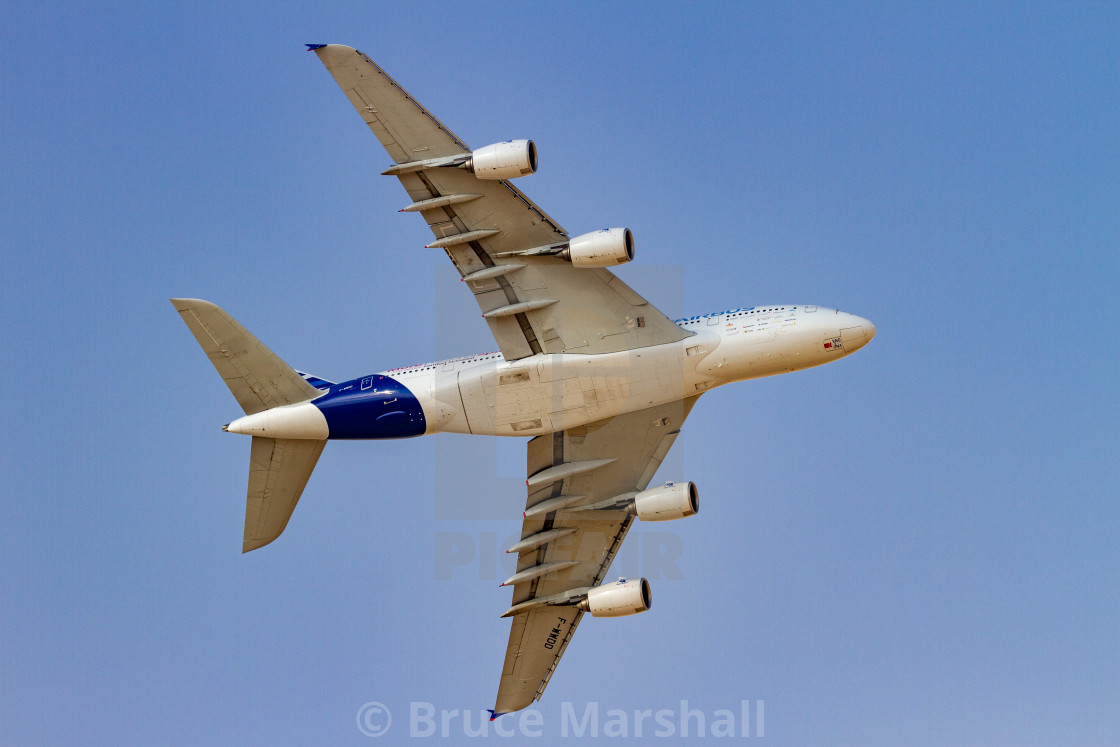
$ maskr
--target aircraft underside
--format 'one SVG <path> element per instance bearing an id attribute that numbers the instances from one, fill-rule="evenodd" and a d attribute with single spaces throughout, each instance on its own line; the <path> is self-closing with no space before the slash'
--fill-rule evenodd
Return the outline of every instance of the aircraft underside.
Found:
<path id="1" fill-rule="evenodd" d="M 252 436 L 242 552 L 259 549 L 281 536 L 328 439 L 398 439 L 443 432 L 526 438 L 526 494 L 521 537 L 508 551 L 517 557 L 516 572 L 501 585 L 510 588 L 510 629 L 493 715 L 520 709 L 541 697 L 584 613 L 597 617 L 620 617 L 649 610 L 652 592 L 646 579 L 606 580 L 606 574 L 633 521 L 674 521 L 699 513 L 698 489 L 686 480 L 649 487 L 699 396 L 722 384 L 818 366 L 855 352 L 875 335 L 874 325 L 858 316 L 816 306 L 762 306 L 672 320 L 608 269 L 635 259 L 634 232 L 624 227 L 570 234 L 510 181 L 537 172 L 539 154 L 532 140 L 511 140 L 472 150 L 366 55 L 345 45 L 309 45 L 393 163 L 382 173 L 398 179 L 409 200 L 399 211 L 419 214 L 433 235 L 426 248 L 445 253 L 477 305 L 501 352 L 388 370 L 337 383 L 294 371 L 217 305 L 196 299 L 172 299 L 175 307 L 244 411 L 226 430 Z M 399 248 L 375 247 L 387 259 L 408 254 Z"/>
<path id="2" fill-rule="evenodd" d="M 281 410 L 269 410 L 240 418 L 226 427 L 231 432 L 275 438 L 381 439 L 409 437 L 441 432 L 526 437 L 577 427 L 634 411 L 695 396 L 723 384 L 818 366 L 853 352 L 874 336 L 874 325 L 859 317 L 830 309 L 790 306 L 766 315 L 745 316 L 753 310 L 725 312 L 713 326 L 707 323 L 713 316 L 703 316 L 701 330 L 678 342 L 601 355 L 542 354 L 514 361 L 456 359 L 370 375 L 327 387 L 320 398 Z"/>

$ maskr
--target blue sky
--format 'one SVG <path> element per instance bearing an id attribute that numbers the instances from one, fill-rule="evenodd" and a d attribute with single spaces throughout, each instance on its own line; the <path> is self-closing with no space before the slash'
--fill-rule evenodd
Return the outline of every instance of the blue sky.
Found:
<path id="1" fill-rule="evenodd" d="M 562 703 L 577 711 L 701 708 L 706 715 L 764 701 L 766 742 L 778 744 L 1115 744 L 1120 738 L 1120 576 L 1116 377 L 1120 226 L 1120 11 L 1114 3 L 592 4 L 438 3 L 62 4 L 12 3 L 0 21 L 0 172 L 4 424 L 0 476 L 0 743 L 367 744 L 355 721 L 362 704 L 378 700 L 394 714 L 388 742 L 407 734 L 410 703 L 473 711 L 492 706 L 509 626 L 498 550 L 520 525 L 522 444 L 450 436 L 394 442 L 329 444 L 284 537 L 258 552 L 240 555 L 248 440 L 218 430 L 240 411 L 166 300 L 190 295 L 219 302 L 291 364 L 332 379 L 495 347 L 418 219 L 395 211 L 408 201 L 395 179 L 377 176 L 389 160 L 304 42 L 341 42 L 363 49 L 472 146 L 526 136 L 538 142 L 541 170 L 518 184 L 573 234 L 613 224 L 634 229 L 638 260 L 619 273 L 672 316 L 769 303 L 818 303 L 872 318 L 879 336 L 856 355 L 820 369 L 727 387 L 703 396 L 661 477 L 696 480 L 704 509 L 692 520 L 636 529 L 622 570 L 651 577 L 654 609 L 632 619 L 585 620 L 539 707 L 545 744 L 561 737 Z"/>

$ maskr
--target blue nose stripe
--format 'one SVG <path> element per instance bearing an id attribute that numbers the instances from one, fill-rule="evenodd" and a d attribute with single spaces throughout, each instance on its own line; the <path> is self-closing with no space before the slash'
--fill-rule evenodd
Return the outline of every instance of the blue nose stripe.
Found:
<path id="1" fill-rule="evenodd" d="M 391 377 L 375 375 L 332 386 L 330 392 L 314 402 L 327 420 L 330 439 L 377 439 L 400 438 L 422 435 L 427 428 L 421 404 L 408 388 Z"/>

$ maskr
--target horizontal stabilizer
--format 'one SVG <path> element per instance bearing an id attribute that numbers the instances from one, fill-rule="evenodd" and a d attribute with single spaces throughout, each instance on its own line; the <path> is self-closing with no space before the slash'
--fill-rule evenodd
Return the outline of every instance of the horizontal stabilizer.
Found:
<path id="1" fill-rule="evenodd" d="M 323 394 L 291 368 L 221 308 L 210 302 L 194 299 L 171 299 L 172 303 L 223 379 L 244 411 L 248 415 L 276 407 L 308 401 Z"/>
<path id="2" fill-rule="evenodd" d="M 282 533 L 288 522 L 326 443 L 322 440 L 275 439 L 254 436 L 252 440 L 243 545 L 243 552 L 248 552 L 270 543 Z"/>

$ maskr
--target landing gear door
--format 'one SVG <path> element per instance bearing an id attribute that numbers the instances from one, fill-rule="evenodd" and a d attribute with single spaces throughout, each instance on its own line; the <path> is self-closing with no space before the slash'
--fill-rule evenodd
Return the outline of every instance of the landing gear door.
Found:
<path id="1" fill-rule="evenodd" d="M 851 346 L 863 342 L 865 336 L 865 332 L 863 326 L 855 326 L 840 329 L 840 336 L 842 343 L 846 346 Z"/>

